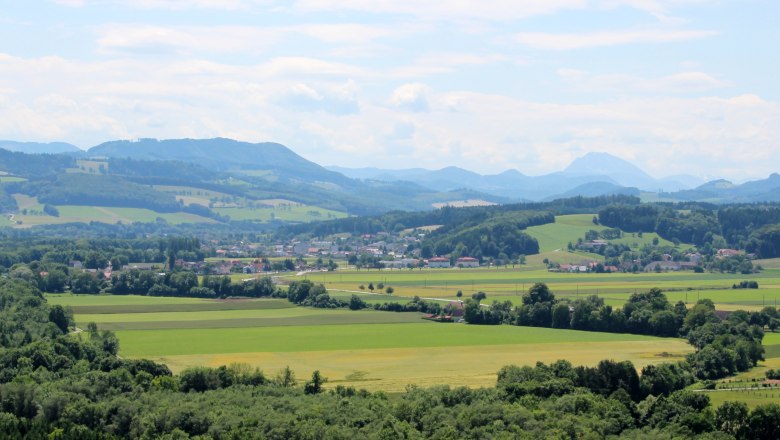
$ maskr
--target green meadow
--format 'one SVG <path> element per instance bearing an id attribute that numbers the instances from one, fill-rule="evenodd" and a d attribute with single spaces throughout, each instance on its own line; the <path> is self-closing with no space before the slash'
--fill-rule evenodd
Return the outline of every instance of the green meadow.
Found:
<path id="1" fill-rule="evenodd" d="M 519 264 L 514 268 L 437 269 L 411 270 L 344 270 L 308 273 L 287 279 L 308 279 L 324 285 L 334 291 L 360 291 L 359 286 L 367 288 L 370 282 L 376 287 L 380 283 L 394 288 L 393 297 L 418 297 L 457 300 L 456 293 L 461 290 L 465 298 L 480 290 L 488 294 L 488 303 L 494 300 L 520 301 L 523 292 L 535 283 L 545 282 L 558 297 L 574 299 L 590 295 L 600 296 L 609 304 L 620 307 L 632 293 L 661 288 L 672 302 L 682 301 L 690 305 L 701 299 L 710 299 L 722 310 L 734 310 L 738 308 L 753 310 L 775 305 L 780 298 L 780 269 L 766 269 L 760 273 L 748 275 L 712 273 L 695 273 L 688 271 L 660 273 L 580 273 L 559 273 L 542 270 L 530 270 Z M 759 282 L 760 289 L 732 289 L 733 285 L 749 279 Z"/>
<path id="2" fill-rule="evenodd" d="M 329 378 L 331 386 L 343 384 L 376 390 L 401 391 L 410 383 L 425 385 L 460 383 L 476 386 L 489 386 L 495 383 L 495 373 L 505 364 L 532 364 L 538 361 L 550 362 L 564 357 L 576 364 L 594 364 L 605 358 L 633 361 L 640 367 L 646 364 L 681 358 L 692 349 L 682 340 L 643 336 L 507 326 L 472 326 L 461 324 L 441 324 L 422 320 L 419 313 L 335 310 L 297 307 L 282 299 L 232 300 L 227 301 L 181 298 L 93 295 L 48 295 L 47 299 L 53 303 L 72 307 L 77 324 L 82 329 L 94 321 L 100 329 L 113 330 L 119 336 L 121 356 L 131 358 L 143 357 L 166 363 L 176 371 L 195 365 L 219 365 L 240 362 L 260 367 L 270 372 L 289 366 L 303 376 L 318 368 Z M 361 293 L 361 298 L 387 301 L 388 297 Z M 352 293 L 333 293 L 348 298 Z"/>
<path id="3" fill-rule="evenodd" d="M 294 222 L 307 222 L 343 218 L 347 216 L 345 212 L 340 212 L 314 206 L 301 204 L 280 204 L 275 206 L 261 207 L 253 208 L 247 207 L 225 208 L 214 208 L 213 210 L 219 214 L 225 216 L 229 216 L 231 220 L 246 221 L 268 222 L 272 220 L 276 220 Z"/>

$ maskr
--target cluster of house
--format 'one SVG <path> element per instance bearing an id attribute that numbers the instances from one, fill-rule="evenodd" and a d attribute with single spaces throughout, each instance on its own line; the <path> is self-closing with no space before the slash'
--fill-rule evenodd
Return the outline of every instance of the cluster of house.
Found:
<path id="1" fill-rule="evenodd" d="M 551 272 L 566 272 L 571 273 L 590 272 L 594 272 L 598 271 L 599 265 L 602 265 L 601 271 L 608 272 L 620 272 L 619 268 L 611 265 L 605 266 L 600 262 L 591 260 L 581 261 L 581 264 L 563 264 L 547 269 Z"/>
<path id="2" fill-rule="evenodd" d="M 674 261 L 672 255 L 668 254 L 662 254 L 661 260 L 650 262 L 640 269 L 646 272 L 671 271 L 692 270 L 698 266 L 704 261 L 704 256 L 697 252 L 685 254 L 686 261 Z M 595 272 L 601 263 L 590 260 L 585 260 L 578 264 L 562 264 L 548 269 L 548 271 L 555 272 L 567 272 L 571 273 L 590 272 Z M 753 258 L 756 256 L 751 254 L 746 254 L 742 251 L 731 249 L 719 249 L 716 254 L 716 258 L 721 259 L 741 255 L 745 255 L 749 258 Z M 635 264 L 639 264 L 641 260 L 633 260 L 635 261 L 625 263 L 619 267 L 615 266 L 602 266 L 600 269 L 606 272 L 618 272 L 622 270 L 629 270 Z M 591 243 L 603 241 L 601 240 L 593 240 Z"/>
<path id="3" fill-rule="evenodd" d="M 111 262 L 109 261 L 107 266 L 102 269 L 91 269 L 85 268 L 82 262 L 78 260 L 69 261 L 68 266 L 73 269 L 81 270 L 82 272 L 89 273 L 96 277 L 101 273 L 105 279 L 111 279 L 113 272 L 113 267 Z M 41 277 L 46 275 L 49 273 L 41 272 Z"/>
<path id="4" fill-rule="evenodd" d="M 453 267 L 451 260 L 449 258 L 439 257 L 435 257 L 427 260 L 427 266 L 430 268 L 448 268 Z M 462 268 L 473 267 L 479 267 L 479 260 L 475 258 L 471 257 L 461 257 L 456 259 L 454 263 L 454 267 Z"/>

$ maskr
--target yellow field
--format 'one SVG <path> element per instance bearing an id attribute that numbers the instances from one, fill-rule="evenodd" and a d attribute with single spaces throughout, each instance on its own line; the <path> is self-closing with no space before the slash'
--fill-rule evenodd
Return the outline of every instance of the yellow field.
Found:
<path id="1" fill-rule="evenodd" d="M 216 367 L 236 362 L 260 367 L 268 376 L 289 365 L 301 379 L 307 377 L 315 370 L 320 370 L 329 380 L 327 387 L 339 385 L 393 392 L 403 391 L 409 383 L 424 386 L 447 384 L 454 386 L 485 387 L 495 385 L 497 371 L 506 364 L 531 365 L 538 361 L 549 363 L 559 359 L 567 359 L 576 365 L 594 365 L 603 359 L 630 360 L 639 368 L 649 364 L 679 360 L 693 349 L 682 340 L 666 339 L 667 340 L 563 343 L 409 348 L 340 350 L 320 351 L 244 353 L 147 357 L 166 364 L 175 372 L 191 366 L 207 365 Z"/>

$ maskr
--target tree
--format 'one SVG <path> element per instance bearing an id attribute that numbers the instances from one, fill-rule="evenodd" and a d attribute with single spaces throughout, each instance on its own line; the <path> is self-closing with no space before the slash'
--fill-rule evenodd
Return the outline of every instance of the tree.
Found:
<path id="1" fill-rule="evenodd" d="M 463 293 L 462 290 L 458 290 L 456 294 L 456 297 L 459 299 L 463 297 Z"/>
<path id="2" fill-rule="evenodd" d="M 97 279 L 90 274 L 85 272 L 78 274 L 71 280 L 71 288 L 72 292 L 77 293 L 96 294 L 100 292 L 100 287 L 97 281 Z"/>
<path id="3" fill-rule="evenodd" d="M 750 414 L 748 418 L 747 423 L 745 438 L 765 440 L 780 438 L 780 405 L 776 403 L 770 404 L 757 406 Z"/>
<path id="4" fill-rule="evenodd" d="M 478 292 L 473 294 L 472 297 L 477 303 L 479 303 L 483 300 L 487 298 L 487 296 L 485 292 L 480 291 Z"/>
<path id="5" fill-rule="evenodd" d="M 350 310 L 358 310 L 363 309 L 367 307 L 367 305 L 364 300 L 363 300 L 358 296 L 353 294 L 350 299 L 349 304 L 349 306 L 348 306 Z"/>
<path id="6" fill-rule="evenodd" d="M 523 304 L 530 305 L 542 302 L 554 302 L 554 296 L 545 283 L 535 283 L 528 291 L 527 293 L 523 295 Z"/>
<path id="7" fill-rule="evenodd" d="M 326 378 L 322 377 L 319 370 L 315 370 L 312 374 L 312 379 L 304 384 L 304 394 L 317 394 L 321 392 L 322 386 L 327 380 Z"/>
<path id="8" fill-rule="evenodd" d="M 390 286 L 387 286 L 385 290 L 386 293 L 392 295 L 394 292 L 394 288 Z"/>
<path id="9" fill-rule="evenodd" d="M 749 411 L 747 405 L 743 402 L 738 402 L 726 401 L 715 411 L 715 422 L 717 429 L 733 436 L 738 437 L 742 437 L 745 429 Z"/>
<path id="10" fill-rule="evenodd" d="M 60 305 L 52 306 L 49 312 L 49 321 L 54 323 L 63 333 L 67 333 L 69 324 L 69 319 L 67 314 L 64 308 Z"/>
<path id="11" fill-rule="evenodd" d="M 293 370 L 288 366 L 278 372 L 275 378 L 274 382 L 279 386 L 287 388 L 294 387 L 297 383 Z"/>
<path id="12" fill-rule="evenodd" d="M 368 289 L 373 292 L 375 289 L 375 288 L 372 282 L 370 282 L 368 286 Z"/>
<path id="13" fill-rule="evenodd" d="M 553 328 L 569 328 L 571 319 L 569 305 L 562 303 L 558 303 L 553 307 L 552 312 L 552 319 L 551 324 Z"/>

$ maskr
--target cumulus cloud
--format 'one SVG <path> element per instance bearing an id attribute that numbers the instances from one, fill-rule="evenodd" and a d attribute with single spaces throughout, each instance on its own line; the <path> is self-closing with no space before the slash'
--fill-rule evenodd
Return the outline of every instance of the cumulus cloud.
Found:
<path id="1" fill-rule="evenodd" d="M 390 101 L 392 105 L 398 108 L 416 112 L 424 112 L 429 110 L 428 94 L 430 93 L 430 89 L 427 85 L 420 83 L 409 83 L 396 88 L 391 97 Z"/>
<path id="2" fill-rule="evenodd" d="M 277 101 L 280 105 L 300 111 L 323 111 L 339 115 L 355 114 L 359 112 L 359 108 L 354 89 L 355 87 L 353 82 L 349 82 L 343 85 L 329 88 L 321 92 L 310 86 L 302 83 L 295 84 L 284 94 Z"/>

